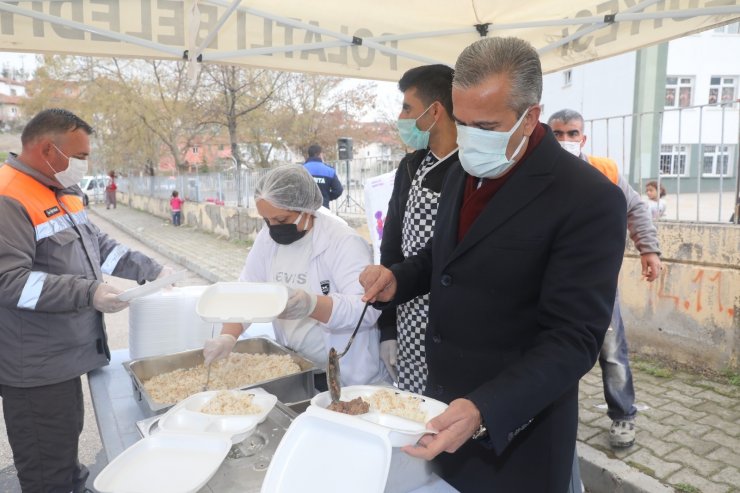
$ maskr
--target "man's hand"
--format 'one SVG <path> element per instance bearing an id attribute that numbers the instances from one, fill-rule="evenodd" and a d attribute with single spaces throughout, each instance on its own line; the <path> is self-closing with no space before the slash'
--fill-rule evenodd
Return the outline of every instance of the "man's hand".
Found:
<path id="1" fill-rule="evenodd" d="M 106 283 L 100 283 L 93 294 L 93 307 L 97 310 L 104 313 L 114 313 L 122 310 L 128 307 L 129 303 L 124 301 L 120 301 L 117 297 L 122 291 Z"/>
<path id="2" fill-rule="evenodd" d="M 214 361 L 225 358 L 230 354 L 238 340 L 233 335 L 229 334 L 222 334 L 213 339 L 206 340 L 204 346 L 203 352 L 204 356 L 204 363 L 206 367 Z"/>
<path id="3" fill-rule="evenodd" d="M 398 344 L 395 339 L 391 339 L 380 342 L 380 356 L 392 378 L 394 382 L 398 382 L 397 369 L 397 362 Z"/>
<path id="4" fill-rule="evenodd" d="M 380 265 L 372 265 L 365 268 L 359 277 L 359 281 L 365 291 L 362 301 L 377 302 L 375 301 L 386 302 L 392 300 L 396 293 L 397 287 L 397 283 L 395 277 L 391 271 L 385 267 Z"/>
<path id="5" fill-rule="evenodd" d="M 646 281 L 651 282 L 655 280 L 659 275 L 662 268 L 661 262 L 658 253 L 646 253 L 641 255 L 642 272 L 642 276 Z"/>
<path id="6" fill-rule="evenodd" d="M 463 445 L 478 429 L 481 423 L 481 413 L 472 401 L 465 399 L 455 399 L 444 412 L 427 423 L 427 428 L 439 431 L 436 435 L 424 435 L 415 446 L 406 446 L 401 449 L 412 456 L 430 460 L 443 452 L 453 453 Z"/>
<path id="7" fill-rule="evenodd" d="M 315 310 L 318 299 L 317 295 L 309 293 L 301 289 L 297 289 L 289 288 L 289 298 L 287 302 L 286 307 L 282 313 L 276 318 L 287 320 L 300 320 L 309 317 L 313 312 Z"/>

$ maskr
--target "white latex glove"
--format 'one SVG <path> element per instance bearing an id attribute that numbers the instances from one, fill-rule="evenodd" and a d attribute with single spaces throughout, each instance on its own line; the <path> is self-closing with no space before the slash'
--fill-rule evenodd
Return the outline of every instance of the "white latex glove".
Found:
<path id="1" fill-rule="evenodd" d="M 225 358 L 230 354 L 238 340 L 233 335 L 227 334 L 220 334 L 218 337 L 205 341 L 203 352 L 206 367 L 214 361 Z"/>
<path id="2" fill-rule="evenodd" d="M 166 277 L 175 273 L 174 269 L 168 266 L 163 266 L 162 270 L 161 270 L 156 279 L 158 279 Z M 170 284 L 163 288 L 165 291 L 169 291 L 173 288 L 173 284 Z"/>
<path id="3" fill-rule="evenodd" d="M 175 273 L 175 270 L 171 267 L 167 266 L 163 266 L 163 267 L 159 274 L 158 274 L 156 279 L 158 279 L 166 277 Z"/>
<path id="4" fill-rule="evenodd" d="M 318 300 L 317 295 L 311 294 L 301 289 L 297 289 L 289 288 L 289 298 L 285 310 L 276 318 L 287 320 L 299 320 L 308 317 L 314 310 Z"/>
<path id="5" fill-rule="evenodd" d="M 398 382 L 397 369 L 397 361 L 398 345 L 396 339 L 391 339 L 380 342 L 380 356 L 392 378 L 394 382 Z"/>
<path id="6" fill-rule="evenodd" d="M 93 294 L 93 307 L 97 310 L 104 313 L 114 313 L 122 310 L 128 307 L 129 303 L 124 301 L 120 301 L 117 297 L 122 291 L 106 283 L 100 283 Z"/>

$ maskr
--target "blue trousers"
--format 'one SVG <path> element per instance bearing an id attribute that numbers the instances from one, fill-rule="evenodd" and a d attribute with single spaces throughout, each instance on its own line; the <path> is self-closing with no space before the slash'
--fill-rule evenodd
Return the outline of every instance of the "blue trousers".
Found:
<path id="1" fill-rule="evenodd" d="M 632 374 L 630 369 L 626 336 L 619 301 L 618 293 L 613 310 L 610 328 L 606 334 L 599 357 L 599 363 L 602 370 L 602 376 L 605 398 L 608 408 L 607 415 L 613 420 L 633 420 L 637 411 L 634 405 L 635 397 Z"/>

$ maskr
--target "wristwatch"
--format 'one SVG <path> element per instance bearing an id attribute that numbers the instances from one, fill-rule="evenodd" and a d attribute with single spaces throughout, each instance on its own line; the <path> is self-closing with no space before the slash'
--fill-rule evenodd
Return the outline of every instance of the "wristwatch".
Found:
<path id="1" fill-rule="evenodd" d="M 479 427 L 473 434 L 471 438 L 471 439 L 475 440 L 479 440 L 486 439 L 488 436 L 488 431 L 481 417 L 481 423 Z"/>

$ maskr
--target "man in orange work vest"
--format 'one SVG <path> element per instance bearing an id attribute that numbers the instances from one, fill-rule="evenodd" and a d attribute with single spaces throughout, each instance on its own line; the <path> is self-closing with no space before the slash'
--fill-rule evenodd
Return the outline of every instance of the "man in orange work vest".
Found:
<path id="1" fill-rule="evenodd" d="M 103 273 L 134 280 L 142 284 L 170 271 L 153 260 L 120 244 L 100 231 L 88 218 L 77 182 L 86 174 L 92 128 L 77 116 L 63 109 L 48 109 L 37 114 L 22 131 L 22 154 L 11 154 L 0 170 L 0 341 L 0 391 L 8 437 L 22 491 L 26 493 L 87 492 L 85 485 L 89 472 L 78 460 L 78 444 L 85 417 L 80 375 L 107 364 L 110 357 L 103 315 L 125 309 L 129 303 L 118 300 L 119 290 L 105 283 Z"/>
<path id="2" fill-rule="evenodd" d="M 627 202 L 627 226 L 631 239 L 641 256 L 642 276 L 651 283 L 659 275 L 661 264 L 659 256 L 660 252 L 656 229 L 652 221 L 648 207 L 638 194 L 619 173 L 616 163 L 611 159 L 603 157 L 587 156 L 582 151 L 587 139 L 583 132 L 584 126 L 583 116 L 574 110 L 564 109 L 553 114 L 548 121 L 556 138 L 564 149 L 588 162 L 598 169 L 623 191 Z M 634 391 L 631 371 L 629 365 L 627 344 L 617 295 L 609 329 L 605 338 L 599 358 L 602 374 L 605 396 L 608 407 L 608 415 L 612 420 L 609 439 L 611 446 L 615 448 L 627 448 L 635 442 L 635 430 L 634 421 L 637 410 L 634 405 Z"/>

